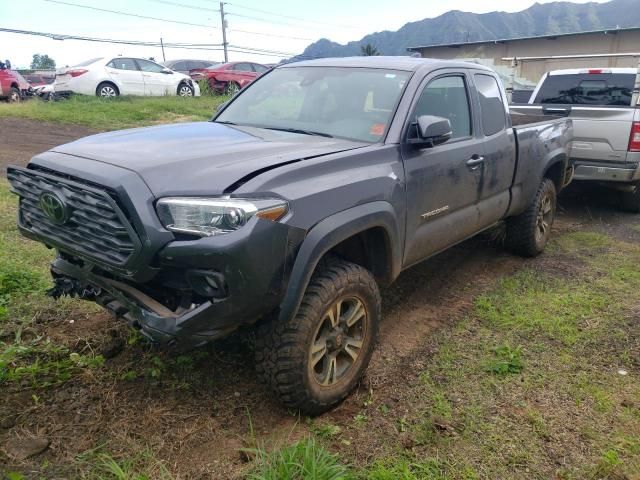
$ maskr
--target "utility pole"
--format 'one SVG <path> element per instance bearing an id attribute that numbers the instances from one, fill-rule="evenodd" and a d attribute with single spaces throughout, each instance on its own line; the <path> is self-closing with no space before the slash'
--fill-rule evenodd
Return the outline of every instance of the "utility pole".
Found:
<path id="1" fill-rule="evenodd" d="M 221 22 L 223 42 L 224 55 L 224 59 L 225 63 L 228 62 L 227 40 L 226 37 L 226 27 L 227 27 L 224 10 L 224 2 L 220 2 L 220 8 Z"/>
<path id="2" fill-rule="evenodd" d="M 162 52 L 163 58 L 163 62 L 166 62 L 165 53 L 164 49 L 163 40 L 161 36 L 160 41 Z"/>

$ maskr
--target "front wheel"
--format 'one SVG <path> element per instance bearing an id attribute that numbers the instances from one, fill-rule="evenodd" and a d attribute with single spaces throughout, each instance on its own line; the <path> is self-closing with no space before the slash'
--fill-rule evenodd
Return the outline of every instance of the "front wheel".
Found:
<path id="1" fill-rule="evenodd" d="M 225 85 L 224 93 L 228 95 L 233 96 L 237 94 L 240 90 L 241 88 L 239 84 L 235 82 L 231 81 L 232 82 L 228 82 L 226 86 Z"/>
<path id="2" fill-rule="evenodd" d="M 181 83 L 178 88 L 177 92 L 179 96 L 184 97 L 193 97 L 194 95 L 194 90 L 191 86 L 186 83 Z"/>
<path id="3" fill-rule="evenodd" d="M 549 239 L 555 216 L 557 202 L 555 185 L 551 179 L 544 178 L 539 187 L 532 203 L 524 212 L 517 216 L 507 219 L 507 226 L 506 243 L 509 249 L 521 256 L 534 257 L 542 253 Z"/>
<path id="4" fill-rule="evenodd" d="M 318 267 L 307 288 L 299 309 L 294 318 L 287 321 L 273 319 L 260 328 L 256 341 L 256 364 L 258 373 L 287 407 L 297 409 L 308 415 L 318 415 L 338 404 L 354 389 L 368 365 L 376 342 L 381 314 L 381 301 L 378 287 L 371 273 L 359 265 L 332 257 L 322 262 Z"/>
<path id="5" fill-rule="evenodd" d="M 21 101 L 22 97 L 20 92 L 21 91 L 14 87 L 12 87 L 8 98 L 8 102 L 11 103 L 17 103 Z"/>

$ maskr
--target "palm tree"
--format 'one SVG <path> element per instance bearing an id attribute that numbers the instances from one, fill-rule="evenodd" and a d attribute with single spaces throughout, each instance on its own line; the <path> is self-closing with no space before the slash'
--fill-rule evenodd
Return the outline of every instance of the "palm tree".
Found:
<path id="1" fill-rule="evenodd" d="M 374 46 L 369 43 L 360 47 L 362 56 L 378 56 L 381 54 L 380 53 L 375 46 Z"/>

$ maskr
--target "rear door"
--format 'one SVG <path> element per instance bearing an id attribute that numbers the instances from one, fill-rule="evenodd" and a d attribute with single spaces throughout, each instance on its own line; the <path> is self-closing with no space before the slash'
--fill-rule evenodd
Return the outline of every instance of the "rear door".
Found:
<path id="1" fill-rule="evenodd" d="M 578 73 L 548 74 L 532 98 L 532 103 L 542 104 L 544 113 L 568 114 L 573 121 L 574 137 L 571 155 L 573 159 L 589 161 L 600 161 L 623 162 L 627 160 L 627 152 L 635 108 L 631 108 L 634 84 L 636 75 L 632 73 L 610 73 L 606 70 L 596 69 Z"/>
<path id="2" fill-rule="evenodd" d="M 419 148 L 405 141 L 401 147 L 406 176 L 407 216 L 404 266 L 409 266 L 447 247 L 472 235 L 486 226 L 477 207 L 483 170 L 477 162 L 483 155 L 483 143 L 477 139 L 474 125 L 470 79 L 465 70 L 446 69 L 430 75 L 423 82 L 409 116 L 406 135 L 408 139 L 417 134 L 416 119 L 422 115 L 433 115 L 447 118 L 451 121 L 453 136 L 447 143 L 429 148 Z"/>
<path id="3" fill-rule="evenodd" d="M 479 112 L 478 119 L 478 136 L 482 137 L 483 149 L 483 161 L 479 168 L 482 168 L 479 189 L 479 208 L 487 221 L 498 222 L 506 213 L 509 205 L 511 188 L 516 165 L 516 144 L 514 131 L 509 126 L 506 96 L 504 90 L 496 77 L 488 73 L 474 72 L 473 77 L 478 97 Z"/>
<path id="4" fill-rule="evenodd" d="M 129 58 L 124 58 L 118 57 L 110 61 L 105 67 L 107 74 L 115 81 L 119 88 L 121 95 L 145 95 L 144 79 L 141 72 L 133 59 Z"/>

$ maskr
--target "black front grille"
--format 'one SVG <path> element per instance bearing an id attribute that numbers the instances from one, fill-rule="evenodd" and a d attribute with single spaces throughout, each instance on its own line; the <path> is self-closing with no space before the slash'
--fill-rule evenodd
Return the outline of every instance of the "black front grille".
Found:
<path id="1" fill-rule="evenodd" d="M 21 168 L 9 167 L 7 175 L 13 189 L 20 197 L 20 225 L 45 243 L 76 255 L 98 260 L 112 265 L 125 266 L 140 249 L 140 242 L 128 220 L 112 196 L 113 192 L 50 174 Z M 44 211 L 41 205 L 41 197 L 43 193 L 53 194 L 63 202 L 67 212 L 66 221 L 62 224 L 56 223 Z"/>

